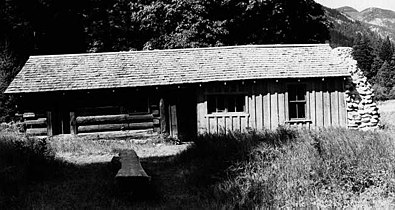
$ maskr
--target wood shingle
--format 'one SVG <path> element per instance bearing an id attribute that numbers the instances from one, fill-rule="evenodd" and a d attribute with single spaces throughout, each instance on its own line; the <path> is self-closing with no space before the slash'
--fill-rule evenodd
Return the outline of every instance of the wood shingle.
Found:
<path id="1" fill-rule="evenodd" d="M 54 91 L 60 91 L 133 87 L 170 85 L 240 80 L 275 78 L 296 78 L 350 76 L 346 66 L 333 54 L 330 46 L 326 44 L 310 44 L 308 45 L 251 45 L 226 47 L 162 50 L 80 54 L 37 56 L 31 56 L 25 65 L 7 89 L 5 93 L 28 93 Z"/>

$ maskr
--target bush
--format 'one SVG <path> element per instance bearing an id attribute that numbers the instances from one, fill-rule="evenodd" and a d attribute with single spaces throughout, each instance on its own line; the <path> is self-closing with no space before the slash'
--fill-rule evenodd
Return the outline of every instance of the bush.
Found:
<path id="1" fill-rule="evenodd" d="M 45 139 L 41 140 L 24 136 L 16 132 L 8 131 L 0 131 L 0 206 L 5 205 L 13 200 L 13 198 L 23 191 L 27 184 L 32 181 L 38 181 L 42 180 L 50 174 L 51 174 L 54 164 L 54 156 Z"/>
<path id="2" fill-rule="evenodd" d="M 289 141 L 292 141 L 296 135 L 296 131 L 281 127 L 275 132 L 270 131 L 258 132 L 251 130 L 247 133 L 235 132 L 224 134 L 206 134 L 198 137 L 193 147 L 181 156 L 181 161 L 188 164 L 189 169 L 186 169 L 189 173 L 191 181 L 195 184 L 206 187 L 208 185 L 223 180 L 228 173 L 227 168 L 232 167 L 235 163 L 248 161 L 253 149 L 261 142 L 266 142 L 271 145 L 278 146 L 285 144 Z"/>
<path id="3" fill-rule="evenodd" d="M 199 181 L 199 187 L 203 183 L 205 187 L 209 186 L 209 197 L 220 203 L 215 205 L 231 208 L 263 208 L 330 207 L 341 208 L 354 206 L 360 194 L 367 192 L 371 189 L 379 189 L 384 193 L 394 192 L 394 174 L 395 146 L 391 137 L 383 133 L 354 131 L 346 129 L 327 129 L 316 131 L 296 131 L 284 128 L 280 128 L 274 132 L 267 131 L 261 133 L 253 131 L 247 134 L 207 135 L 199 138 L 196 144 L 189 177 Z"/>
<path id="4" fill-rule="evenodd" d="M 391 91 L 390 89 L 388 96 L 389 94 L 389 99 L 395 99 L 395 85 L 394 87 L 392 87 Z"/>
<path id="5" fill-rule="evenodd" d="M 384 87 L 378 84 L 374 84 L 373 87 L 373 89 L 375 94 L 374 99 L 379 101 L 383 101 L 388 99 L 387 89 Z"/>

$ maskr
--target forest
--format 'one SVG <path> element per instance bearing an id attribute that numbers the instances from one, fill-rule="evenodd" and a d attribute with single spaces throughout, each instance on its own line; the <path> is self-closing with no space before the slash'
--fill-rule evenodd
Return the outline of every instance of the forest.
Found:
<path id="1" fill-rule="evenodd" d="M 265 1 L 257 0 L 218 0 L 140 0 L 134 1 L 118 0 L 4 0 L 0 4 L 0 116 L 2 121 L 10 121 L 16 110 L 12 97 L 2 94 L 12 79 L 31 55 L 78 53 L 162 49 L 221 46 L 252 44 L 271 44 L 324 43 L 330 41 L 333 46 L 351 46 L 356 49 L 354 55 L 371 82 L 375 84 L 378 99 L 395 98 L 394 81 L 395 56 L 393 59 L 394 46 L 389 39 L 382 39 L 361 26 L 345 27 L 328 20 L 328 15 L 341 17 L 336 11 L 326 12 L 328 10 L 312 0 L 269 0 Z"/>

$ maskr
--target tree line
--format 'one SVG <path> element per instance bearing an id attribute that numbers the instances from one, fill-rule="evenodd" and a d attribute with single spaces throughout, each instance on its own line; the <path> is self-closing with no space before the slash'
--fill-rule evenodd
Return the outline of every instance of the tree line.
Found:
<path id="1" fill-rule="evenodd" d="M 367 36 L 361 35 L 363 34 L 358 34 L 355 40 L 353 47 L 354 50 L 353 53 L 354 58 L 358 61 L 358 67 L 363 71 L 365 75 L 372 84 L 375 91 L 375 98 L 379 100 L 395 99 L 395 62 L 394 45 L 388 37 L 384 39 L 379 38 L 377 43 L 372 42 L 372 40 Z"/>
<path id="2" fill-rule="evenodd" d="M 375 99 L 380 100 L 395 99 L 395 65 L 394 44 L 389 37 L 382 37 L 376 33 L 371 31 L 367 25 L 357 21 L 352 20 L 336 10 L 327 8 L 326 9 L 328 19 L 332 19 L 332 25 L 329 29 L 331 40 L 331 47 L 337 47 L 341 46 L 346 47 L 352 47 L 354 59 L 358 60 L 358 67 L 362 70 L 369 81 L 372 84 L 375 91 Z"/>
<path id="3" fill-rule="evenodd" d="M 12 98 L 3 94 L 5 89 L 26 61 L 29 55 L 119 51 L 223 46 L 251 44 L 287 44 L 310 43 L 324 43 L 331 39 L 332 46 L 361 46 L 361 53 L 366 46 L 370 46 L 371 56 L 366 51 L 366 57 L 355 54 L 361 63 L 365 62 L 375 61 L 375 70 L 368 70 L 367 66 L 362 67 L 372 81 L 383 81 L 379 89 L 388 98 L 391 91 L 391 81 L 384 81 L 376 78 L 385 77 L 386 68 L 390 70 L 391 60 L 383 59 L 389 56 L 378 56 L 378 42 L 380 46 L 385 42 L 371 37 L 363 26 L 359 25 L 356 29 L 362 32 L 363 36 L 359 39 L 355 39 L 355 33 L 349 27 L 333 24 L 327 20 L 326 11 L 323 7 L 311 0 L 156 0 L 2 0 L 0 6 L 0 121 L 9 120 L 15 110 Z M 333 11 L 331 16 L 342 17 Z"/>
<path id="4" fill-rule="evenodd" d="M 329 39 L 329 35 L 325 20 L 325 15 L 321 6 L 312 0 L 187 0 L 55 0 L 2 0 L 0 4 L 0 63 L 1 74 L 0 89 L 2 93 L 30 55 L 117 51 L 202 47 L 253 44 L 310 43 L 322 43 Z M 13 111 L 12 99 L 0 93 L 0 120 L 8 120 Z"/>

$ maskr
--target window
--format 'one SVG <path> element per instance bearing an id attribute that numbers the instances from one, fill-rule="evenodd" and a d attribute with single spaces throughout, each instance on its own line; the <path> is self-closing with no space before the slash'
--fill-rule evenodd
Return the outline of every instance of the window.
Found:
<path id="1" fill-rule="evenodd" d="M 209 95 L 208 98 L 208 113 L 217 113 L 236 112 L 244 112 L 245 110 L 245 100 L 244 95 L 227 95 L 223 94 L 225 95 Z"/>
<path id="2" fill-rule="evenodd" d="M 291 84 L 293 85 L 288 85 L 288 93 L 289 113 L 289 117 L 291 120 L 294 119 L 305 119 L 306 117 L 306 85 L 302 84 Z"/>
<path id="3" fill-rule="evenodd" d="M 149 111 L 149 101 L 148 97 L 138 96 L 133 96 L 133 101 L 132 99 L 130 103 L 129 101 L 129 104 L 127 108 L 129 114 L 136 113 L 148 113 Z"/>

